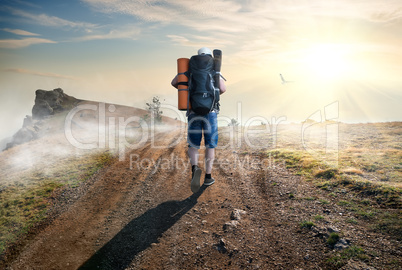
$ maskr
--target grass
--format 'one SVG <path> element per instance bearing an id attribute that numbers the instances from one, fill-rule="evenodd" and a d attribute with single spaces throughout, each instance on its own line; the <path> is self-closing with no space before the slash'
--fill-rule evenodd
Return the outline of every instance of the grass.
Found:
<path id="1" fill-rule="evenodd" d="M 398 188 L 387 186 L 361 179 L 351 178 L 357 175 L 344 174 L 341 170 L 325 167 L 326 165 L 310 158 L 305 158 L 305 154 L 298 152 L 286 150 L 273 150 L 270 155 L 277 158 L 284 159 L 289 168 L 299 171 L 300 174 L 309 179 L 318 187 L 329 192 L 329 194 L 342 193 L 344 189 L 355 198 L 353 201 L 340 199 L 336 203 L 354 214 L 356 219 L 366 222 L 370 222 L 371 229 L 377 231 L 389 234 L 394 236 L 401 241 L 402 233 L 402 224 L 399 211 L 393 214 L 386 214 L 378 209 L 388 208 L 398 210 L 401 206 L 401 190 Z M 309 197 L 303 199 L 310 200 L 314 200 L 315 198 Z M 320 198 L 320 203 L 329 202 Z"/>
<path id="2" fill-rule="evenodd" d="M 340 202 L 339 200 L 337 204 L 341 206 L 347 206 L 351 204 L 351 202 L 343 200 L 340 200 Z"/>
<path id="3" fill-rule="evenodd" d="M 299 224 L 301 228 L 305 228 L 310 229 L 314 226 L 316 225 L 312 222 L 310 221 L 303 221 Z"/>
<path id="4" fill-rule="evenodd" d="M 351 224 L 358 224 L 358 221 L 357 220 L 353 218 L 350 218 L 345 221 Z"/>
<path id="5" fill-rule="evenodd" d="M 325 169 L 323 170 L 321 169 L 314 173 L 314 177 L 318 178 L 329 179 L 335 178 L 336 174 L 337 176 L 338 171 L 339 170 L 335 169 L 329 168 L 331 169 Z"/>
<path id="6" fill-rule="evenodd" d="M 320 203 L 334 202 L 354 215 L 347 221 L 352 224 L 363 224 L 369 229 L 391 235 L 397 239 L 402 241 L 402 222 L 401 214 L 402 202 L 401 198 L 402 192 L 402 122 L 393 122 L 391 123 L 361 124 L 339 124 L 337 151 L 326 151 L 325 144 L 322 140 L 325 136 L 314 136 L 313 132 L 304 134 L 304 138 L 301 138 L 301 126 L 296 125 L 285 127 L 280 131 L 275 148 L 267 152 L 268 156 L 283 164 L 297 175 L 301 175 L 303 179 L 312 183 L 317 187 L 326 191 L 331 200 L 320 199 Z M 318 200 L 311 197 L 302 199 L 309 200 Z M 304 139 L 305 145 L 301 145 L 301 139 Z M 321 131 L 326 129 L 323 124 Z M 344 194 L 348 195 L 346 200 Z"/>
<path id="7" fill-rule="evenodd" d="M 305 197 L 304 199 L 308 201 L 313 201 L 317 199 L 314 197 Z"/>
<path id="8" fill-rule="evenodd" d="M 326 219 L 324 217 L 320 215 L 316 215 L 315 217 L 314 215 L 314 219 L 318 221 Z"/>
<path id="9" fill-rule="evenodd" d="M 402 205 L 400 196 L 402 192 L 400 188 L 382 184 L 377 182 L 370 181 L 357 174 L 344 173 L 344 171 L 339 169 L 330 167 L 323 162 L 312 158 L 310 154 L 301 151 L 285 149 L 271 150 L 268 155 L 275 158 L 284 160 L 287 168 L 295 170 L 296 173 L 303 176 L 308 180 L 312 181 L 320 188 L 324 190 L 332 191 L 339 187 L 343 187 L 362 195 L 371 196 L 375 198 L 377 202 L 385 206 L 395 208 L 400 208 Z"/>
<path id="10" fill-rule="evenodd" d="M 0 255 L 4 252 L 7 247 L 15 242 L 29 232 L 31 228 L 35 226 L 47 218 L 47 214 L 51 204 L 51 199 L 55 197 L 58 189 L 65 188 L 75 188 L 82 182 L 87 180 L 101 168 L 108 164 L 113 160 L 113 156 L 108 152 L 94 154 L 78 157 L 69 157 L 64 159 L 62 163 L 48 169 L 46 173 L 37 169 L 22 172 L 13 176 L 15 180 L 11 179 L 9 184 L 2 186 L 0 194 Z"/>
<path id="11" fill-rule="evenodd" d="M 332 232 L 328 238 L 327 240 L 327 244 L 331 246 L 333 246 L 339 241 L 340 237 L 338 233 Z"/>
<path id="12" fill-rule="evenodd" d="M 45 181 L 41 183 L 30 187 L 11 187 L 4 191 L 0 195 L 0 254 L 5 250 L 6 245 L 15 241 L 19 235 L 28 232 L 30 228 L 45 218 L 47 209 L 50 205 L 49 199 L 55 190 L 63 185 L 52 181 Z"/>
<path id="13" fill-rule="evenodd" d="M 328 259 L 327 262 L 330 266 L 335 267 L 338 269 L 347 264 L 348 260 L 352 259 L 352 258 L 364 261 L 367 261 L 369 258 L 364 249 L 358 246 L 354 246 L 352 245 L 333 256 Z"/>
<path id="14" fill-rule="evenodd" d="M 319 202 L 322 204 L 328 204 L 331 203 L 327 200 L 323 199 L 319 199 Z"/>
<path id="15" fill-rule="evenodd" d="M 398 235 L 397 239 L 400 241 L 402 240 L 402 222 L 400 218 L 400 213 L 396 212 L 385 212 L 379 221 L 372 225 L 372 229 L 379 232 L 386 233 L 390 234 L 396 232 L 397 236 Z"/>

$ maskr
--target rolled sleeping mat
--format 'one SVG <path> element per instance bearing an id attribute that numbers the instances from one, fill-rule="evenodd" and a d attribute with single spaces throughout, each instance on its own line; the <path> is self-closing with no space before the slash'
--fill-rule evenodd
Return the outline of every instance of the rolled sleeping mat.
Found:
<path id="1" fill-rule="evenodd" d="M 185 74 L 185 72 L 187 72 L 189 68 L 189 58 L 179 58 L 178 60 L 177 58 L 178 76 L 178 109 L 180 110 L 184 110 L 191 109 L 191 105 L 189 102 L 188 78 Z"/>
<path id="2" fill-rule="evenodd" d="M 214 51 L 213 49 L 214 63 L 214 68 L 216 75 L 215 73 L 214 79 L 214 83 L 215 91 L 218 91 L 217 95 L 215 95 L 215 102 L 219 102 L 220 98 L 220 79 L 221 75 L 220 70 L 221 72 L 222 56 L 222 51 L 217 49 L 215 49 Z"/>
<path id="3" fill-rule="evenodd" d="M 220 75 L 222 60 L 222 51 L 217 49 L 215 49 L 213 50 L 214 62 L 214 69 L 216 73 L 215 77 L 214 78 L 215 83 L 214 87 L 220 89 Z"/>

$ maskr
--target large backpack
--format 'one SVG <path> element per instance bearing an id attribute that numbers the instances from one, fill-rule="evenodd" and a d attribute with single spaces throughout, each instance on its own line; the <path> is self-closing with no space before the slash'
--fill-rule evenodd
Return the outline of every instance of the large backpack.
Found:
<path id="1" fill-rule="evenodd" d="M 212 56 L 205 54 L 200 55 L 195 55 L 190 58 L 189 67 L 189 100 L 191 103 L 191 107 L 193 111 L 197 114 L 202 115 L 206 115 L 214 109 L 219 109 L 218 106 L 220 92 L 219 89 L 214 87 L 214 77 L 215 73 L 214 66 L 214 60 Z"/>

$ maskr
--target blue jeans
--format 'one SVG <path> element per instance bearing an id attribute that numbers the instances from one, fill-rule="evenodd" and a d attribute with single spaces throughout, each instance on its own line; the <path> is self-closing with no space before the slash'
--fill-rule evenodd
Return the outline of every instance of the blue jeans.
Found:
<path id="1" fill-rule="evenodd" d="M 204 135 L 204 139 L 205 147 L 210 148 L 216 148 L 218 141 L 218 133 L 217 116 L 217 112 L 211 112 L 204 116 L 191 113 L 188 117 L 188 135 L 187 142 L 189 143 L 189 147 L 193 147 L 199 149 L 201 143 L 202 135 Z"/>

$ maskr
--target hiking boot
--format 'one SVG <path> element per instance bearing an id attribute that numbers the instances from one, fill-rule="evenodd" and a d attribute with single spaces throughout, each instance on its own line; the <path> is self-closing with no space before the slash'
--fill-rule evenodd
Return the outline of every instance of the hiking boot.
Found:
<path id="1" fill-rule="evenodd" d="M 204 180 L 204 185 L 208 185 L 207 186 L 214 184 L 215 180 L 215 179 L 211 177 L 212 178 L 207 178 L 207 176 Z"/>
<path id="2" fill-rule="evenodd" d="M 191 191 L 194 193 L 198 192 L 198 191 L 200 188 L 200 183 L 201 169 L 197 166 L 195 166 L 193 171 L 192 174 L 191 187 Z"/>

